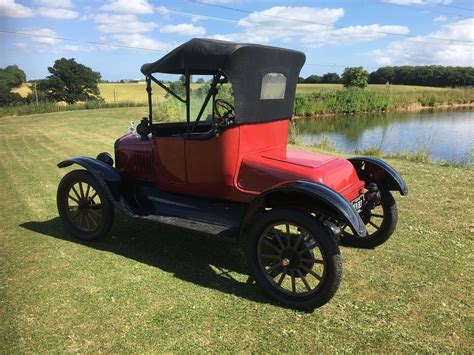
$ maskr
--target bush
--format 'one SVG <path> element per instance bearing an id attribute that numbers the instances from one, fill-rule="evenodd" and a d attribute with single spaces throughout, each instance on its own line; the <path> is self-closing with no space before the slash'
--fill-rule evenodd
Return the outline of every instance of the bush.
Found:
<path id="1" fill-rule="evenodd" d="M 5 106 L 22 103 L 23 99 L 19 94 L 13 93 L 12 93 L 10 88 L 2 82 L 0 82 L 0 106 Z"/>
<path id="2" fill-rule="evenodd" d="M 342 82 L 345 87 L 352 87 L 365 88 L 368 84 L 369 74 L 363 67 L 359 66 L 360 67 L 353 67 L 345 69 L 342 75 Z"/>

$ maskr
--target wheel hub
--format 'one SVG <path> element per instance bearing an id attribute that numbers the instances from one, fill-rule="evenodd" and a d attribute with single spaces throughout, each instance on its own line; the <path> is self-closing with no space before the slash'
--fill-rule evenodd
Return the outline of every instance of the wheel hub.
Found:
<path id="1" fill-rule="evenodd" d="M 276 287 L 282 292 L 296 296 L 304 296 L 317 290 L 325 276 L 326 265 L 320 244 L 315 236 L 296 224 L 284 223 L 279 223 L 268 227 L 263 233 L 258 243 L 258 261 L 266 278 Z"/>
<path id="2" fill-rule="evenodd" d="M 90 198 L 83 198 L 78 201 L 78 207 L 81 211 L 82 210 L 86 209 L 91 208 L 92 200 L 91 202 Z"/>
<path id="3" fill-rule="evenodd" d="M 300 265 L 300 257 L 298 253 L 298 252 L 293 249 L 292 249 L 287 248 L 282 251 L 282 253 L 280 257 L 282 265 L 287 268 L 292 270 L 297 269 Z"/>

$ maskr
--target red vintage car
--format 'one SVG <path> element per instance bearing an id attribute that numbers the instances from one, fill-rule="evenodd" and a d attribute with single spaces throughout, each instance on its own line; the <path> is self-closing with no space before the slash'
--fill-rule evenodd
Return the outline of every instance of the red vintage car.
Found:
<path id="1" fill-rule="evenodd" d="M 76 164 L 83 169 L 73 171 L 64 176 L 58 187 L 57 203 L 60 216 L 68 232 L 80 239 L 89 241 L 104 237 L 112 226 L 115 208 L 128 216 L 172 225 L 240 243 L 246 255 L 251 279 L 256 281 L 266 293 L 285 306 L 303 310 L 312 310 L 323 305 L 333 297 L 338 288 L 343 273 L 339 244 L 372 248 L 384 243 L 394 231 L 397 221 L 397 207 L 391 191 L 407 194 L 407 186 L 399 174 L 386 163 L 378 159 L 361 157 L 346 159 L 287 148 L 289 124 L 292 114 L 298 76 L 306 56 L 298 51 L 252 44 L 243 44 L 203 39 L 192 39 L 153 63 L 143 65 L 141 71 L 146 77 L 150 116 L 142 119 L 135 132 L 119 138 L 115 144 L 115 165 L 110 153 L 100 153 L 97 158 L 79 157 L 69 159 L 57 164 L 61 168 Z M 175 123 L 153 123 L 151 82 L 157 84 L 186 106 L 186 121 Z M 197 117 L 191 117 L 191 75 L 212 75 L 212 82 Z M 155 77 L 155 73 L 181 74 L 185 77 L 185 98 L 179 95 Z M 234 103 L 218 98 L 219 91 L 226 82 L 232 86 Z M 201 119 L 207 105 L 213 105 L 209 119 Z"/>

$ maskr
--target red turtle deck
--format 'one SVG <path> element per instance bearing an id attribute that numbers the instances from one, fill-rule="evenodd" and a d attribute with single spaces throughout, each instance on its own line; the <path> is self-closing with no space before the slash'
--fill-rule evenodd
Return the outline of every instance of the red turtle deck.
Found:
<path id="1" fill-rule="evenodd" d="M 60 168 L 76 164 L 83 168 L 69 173 L 60 181 L 57 197 L 58 210 L 66 229 L 77 238 L 90 241 L 106 236 L 113 222 L 114 210 L 118 209 L 129 216 L 169 224 L 240 243 L 246 255 L 250 276 L 268 295 L 285 306 L 308 311 L 323 305 L 333 297 L 340 283 L 342 272 L 339 244 L 371 249 L 382 244 L 392 235 L 397 223 L 397 207 L 391 191 L 407 194 L 407 187 L 400 175 L 386 163 L 378 159 L 361 157 L 346 159 L 287 148 L 289 122 L 292 116 L 297 79 L 306 57 L 302 52 L 273 47 L 194 38 L 153 63 L 143 65 L 141 71 L 146 77 L 150 116 L 142 119 L 135 132 L 119 138 L 115 144 L 115 161 L 109 153 L 100 153 L 97 158 L 79 157 L 66 160 L 58 164 Z M 153 123 L 151 82 L 156 83 L 186 106 L 186 121 L 175 123 Z M 198 115 L 191 118 L 190 101 L 190 75 L 212 75 L 212 82 Z M 185 97 L 181 97 L 154 77 L 155 72 L 184 75 Z M 233 103 L 218 97 L 220 88 L 227 83 L 233 87 Z M 208 104 L 212 112 L 206 120 L 201 119 Z"/>

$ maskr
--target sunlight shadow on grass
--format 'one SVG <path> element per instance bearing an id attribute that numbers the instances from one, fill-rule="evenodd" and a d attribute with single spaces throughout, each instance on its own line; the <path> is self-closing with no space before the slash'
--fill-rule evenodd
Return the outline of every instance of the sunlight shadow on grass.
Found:
<path id="1" fill-rule="evenodd" d="M 178 278 L 195 284 L 256 302 L 274 304 L 260 290 L 255 284 L 248 284 L 244 281 L 248 276 L 247 266 L 238 246 L 228 242 L 205 237 L 193 232 L 186 231 L 151 223 L 140 223 L 117 216 L 113 229 L 104 240 L 92 242 L 86 242 L 75 239 L 64 231 L 61 221 L 59 217 L 44 221 L 31 221 L 20 224 L 22 228 L 47 236 L 78 244 L 101 251 L 110 252 L 162 270 L 171 273 Z"/>

